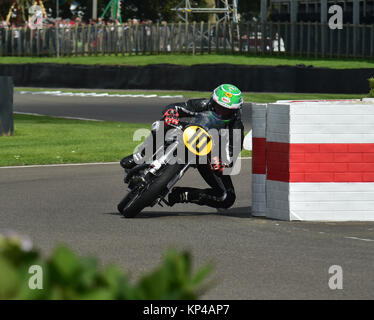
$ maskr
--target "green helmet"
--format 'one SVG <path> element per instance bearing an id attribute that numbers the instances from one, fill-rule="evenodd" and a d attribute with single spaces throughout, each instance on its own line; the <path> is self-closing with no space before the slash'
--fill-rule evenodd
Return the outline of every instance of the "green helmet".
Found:
<path id="1" fill-rule="evenodd" d="M 241 108 L 243 103 L 242 93 L 241 92 L 236 86 L 229 84 L 222 84 L 213 91 L 212 98 L 216 103 L 225 108 L 233 110 Z"/>

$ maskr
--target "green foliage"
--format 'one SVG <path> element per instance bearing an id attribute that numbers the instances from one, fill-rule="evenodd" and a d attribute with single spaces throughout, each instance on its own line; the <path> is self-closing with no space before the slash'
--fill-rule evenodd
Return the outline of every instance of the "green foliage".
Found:
<path id="1" fill-rule="evenodd" d="M 165 21 L 171 22 L 178 20 L 176 12 L 171 10 L 179 4 L 181 0 L 126 0 L 122 2 L 122 19 L 125 20 L 135 18 L 142 20 Z M 59 0 L 59 4 L 60 16 L 63 18 L 74 18 L 73 15 L 69 9 L 69 6 L 74 0 Z M 79 0 L 81 7 L 85 9 L 85 19 L 91 18 L 92 8 L 92 0 Z M 0 0 L 0 21 L 1 17 L 5 18 L 12 2 L 12 0 Z M 52 8 L 54 18 L 56 14 L 56 0 L 42 0 L 46 9 Z M 98 14 L 100 17 L 110 0 L 98 0 Z M 194 14 L 190 19 L 196 21 L 207 20 L 207 15 L 203 14 Z M 195 0 L 191 2 L 194 7 L 206 7 L 206 0 Z M 242 10 L 247 10 L 248 5 L 244 5 Z M 27 2 L 32 0 L 23 0 Z"/>
<path id="2" fill-rule="evenodd" d="M 0 166 L 15 165 L 48 164 L 70 163 L 103 162 L 119 161 L 124 156 L 132 153 L 140 141 L 132 141 L 135 130 L 143 128 L 148 129 L 150 124 L 137 124 L 129 123 L 109 122 L 87 121 L 55 118 L 40 116 L 14 115 L 15 129 L 15 136 L 1 137 L 0 158 Z"/>
<path id="3" fill-rule="evenodd" d="M 43 258 L 38 250 L 25 245 L 24 241 L 17 237 L 4 237 L 0 235 L 0 299 L 55 299 L 59 300 L 94 299 L 107 300 L 112 299 L 135 300 L 146 299 L 196 299 L 208 288 L 199 284 L 206 278 L 211 271 L 211 266 L 206 266 L 200 269 L 197 273 L 193 273 L 191 263 L 191 257 L 189 253 L 172 250 L 168 251 L 161 265 L 155 270 L 139 279 L 137 283 L 131 285 L 127 276 L 116 266 L 110 265 L 101 270 L 98 266 L 98 261 L 94 258 L 79 258 L 70 248 L 63 246 L 58 246 L 49 258 Z M 33 274 L 28 272 L 31 265 L 41 266 L 43 272 L 42 283 L 42 289 L 29 289 L 29 281 Z"/>
<path id="4" fill-rule="evenodd" d="M 370 77 L 368 80 L 369 82 L 369 86 L 370 90 L 368 96 L 368 97 L 373 98 L 374 98 L 374 77 Z"/>
<path id="5" fill-rule="evenodd" d="M 12 3 L 12 1 L 10 0 L 2 0 L 4 1 L 0 1 L 0 21 L 5 20 L 6 17 L 9 11 L 10 7 Z"/>
<path id="6" fill-rule="evenodd" d="M 123 19 L 127 19 L 136 18 L 141 20 L 145 20 L 149 19 L 155 21 L 160 21 L 164 20 L 169 22 L 178 20 L 176 12 L 171 9 L 177 7 L 181 0 L 144 0 L 140 1 L 136 0 L 126 0 L 123 6 L 124 10 L 122 11 Z M 206 5 L 205 0 L 195 0 L 190 2 L 195 6 L 205 7 Z M 193 20 L 200 21 L 199 16 L 195 16 Z"/>
<path id="7" fill-rule="evenodd" d="M 242 19 L 243 22 L 248 21 L 253 17 L 258 17 L 258 16 L 260 12 L 260 7 L 261 1 L 239 1 L 238 4 L 238 11 L 241 15 Z"/>

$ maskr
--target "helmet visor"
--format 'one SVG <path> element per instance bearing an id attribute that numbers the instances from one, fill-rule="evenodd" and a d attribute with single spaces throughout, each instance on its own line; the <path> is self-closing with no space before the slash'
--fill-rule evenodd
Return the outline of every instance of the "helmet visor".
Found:
<path id="1" fill-rule="evenodd" d="M 233 115 L 234 111 L 234 110 L 227 108 L 223 107 L 213 100 L 212 103 L 212 105 L 213 111 L 223 119 L 231 119 Z"/>

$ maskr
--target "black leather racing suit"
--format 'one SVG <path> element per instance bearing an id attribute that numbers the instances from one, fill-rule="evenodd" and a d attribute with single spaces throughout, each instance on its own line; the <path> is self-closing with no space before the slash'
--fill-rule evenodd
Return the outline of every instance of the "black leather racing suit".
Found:
<path id="1" fill-rule="evenodd" d="M 205 205 L 217 208 L 229 208 L 234 204 L 236 197 L 234 187 L 230 175 L 224 175 L 218 171 L 212 171 L 208 164 L 197 165 L 198 171 L 206 182 L 211 188 L 206 189 L 188 188 L 183 188 L 190 193 L 190 201 L 199 205 Z M 165 111 L 172 108 L 179 112 L 179 117 L 191 117 L 200 112 L 211 110 L 210 99 L 191 99 L 186 102 L 180 103 L 174 103 L 167 106 L 164 110 Z M 244 134 L 244 127 L 241 118 L 241 113 L 239 109 L 233 116 L 230 122 L 226 126 L 229 131 L 229 143 L 228 148 L 229 156 L 232 157 L 234 152 L 233 145 L 235 143 L 240 143 L 240 150 L 242 149 Z M 240 141 L 234 141 L 235 137 L 232 132 L 233 129 L 240 129 L 241 131 Z M 232 159 L 231 165 L 237 159 Z"/>

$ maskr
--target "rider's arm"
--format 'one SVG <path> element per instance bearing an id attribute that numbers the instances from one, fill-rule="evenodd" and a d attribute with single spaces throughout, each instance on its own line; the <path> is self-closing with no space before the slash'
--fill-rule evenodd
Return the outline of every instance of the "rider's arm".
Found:
<path id="1" fill-rule="evenodd" d="M 243 148 L 244 134 L 244 126 L 241 120 L 242 119 L 236 119 L 229 129 L 229 142 L 227 150 L 231 160 L 230 166 L 234 165 L 233 164 L 236 160 L 240 153 Z"/>
<path id="2" fill-rule="evenodd" d="M 208 106 L 207 105 L 209 100 L 205 99 L 191 99 L 186 102 L 169 104 L 169 105 L 164 108 L 163 113 L 164 115 L 168 110 L 173 109 L 177 111 L 179 115 L 179 117 L 190 117 L 195 115 L 196 113 L 201 112 L 206 110 Z"/>
<path id="3" fill-rule="evenodd" d="M 244 127 L 242 122 L 240 119 L 236 119 L 228 128 L 228 138 L 227 135 L 224 139 L 221 135 L 221 148 L 225 148 L 223 150 L 221 149 L 220 157 L 215 157 L 209 162 L 211 170 L 216 171 L 222 172 L 225 167 L 232 168 L 243 147 L 244 135 Z"/>

